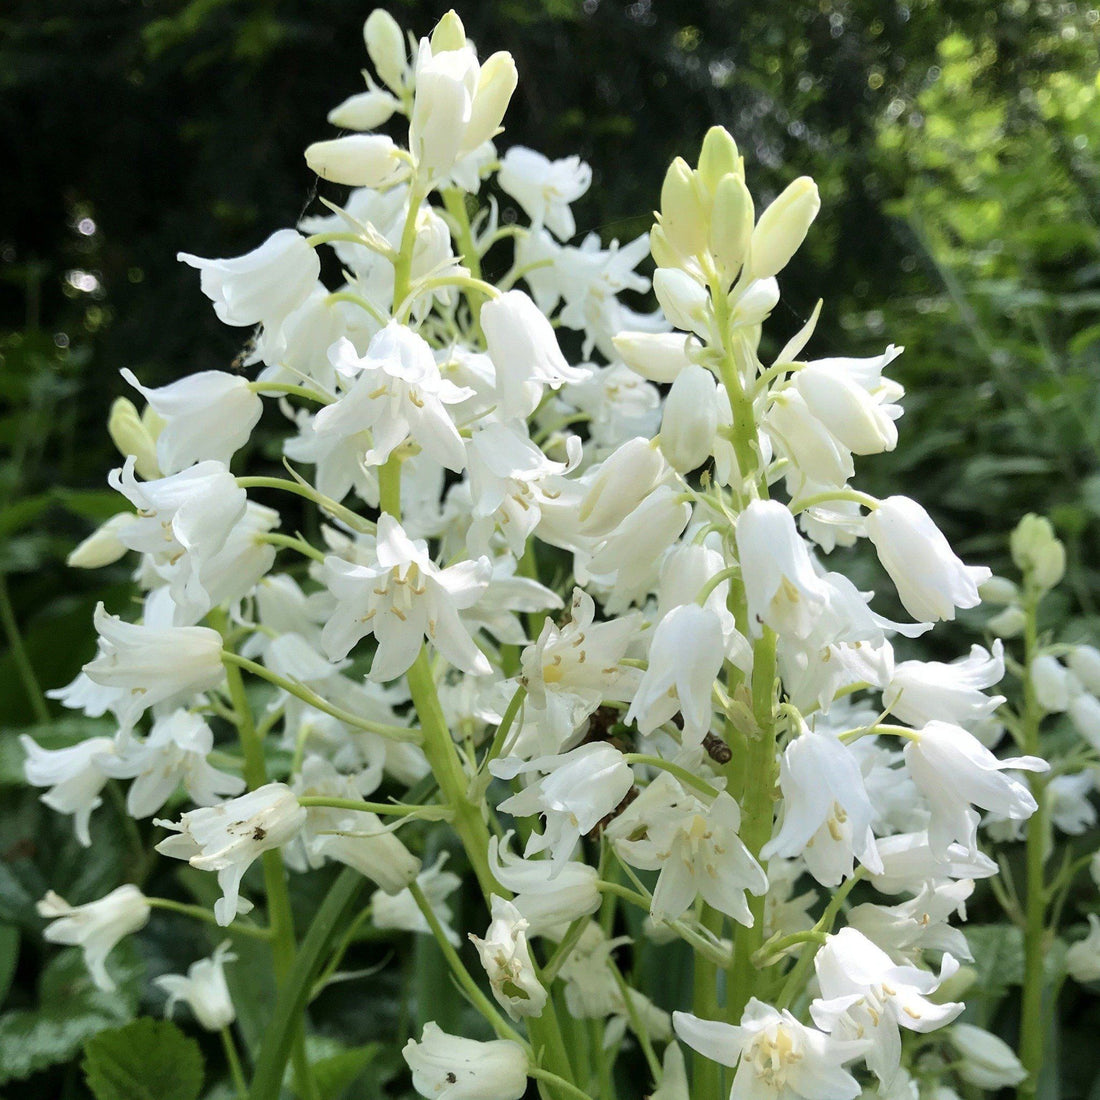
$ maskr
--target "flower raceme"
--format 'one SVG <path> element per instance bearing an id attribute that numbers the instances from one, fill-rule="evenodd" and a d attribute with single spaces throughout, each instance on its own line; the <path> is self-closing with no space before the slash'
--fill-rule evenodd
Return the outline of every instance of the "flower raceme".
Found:
<path id="1" fill-rule="evenodd" d="M 443 1032 L 419 1003 L 421 1035 L 403 1050 L 415 1090 L 428 1098 L 518 1100 L 534 1076 L 549 1095 L 583 1095 L 590 1084 L 563 1049 L 561 1005 L 593 1027 L 589 1050 L 605 1083 L 631 1029 L 661 1100 L 687 1100 L 684 1055 L 649 982 L 673 939 L 695 953 L 694 1001 L 675 1006 L 675 1034 L 693 1053 L 693 1090 L 714 1097 L 725 1065 L 735 1098 L 855 1098 L 871 1076 L 905 1085 L 906 1035 L 947 1026 L 961 1007 L 929 999 L 969 949 L 955 919 L 994 863 L 981 849 L 1034 812 L 1039 796 L 1012 774 L 1046 767 L 1036 754 L 995 755 L 1004 695 L 990 694 L 1010 664 L 999 639 L 953 663 L 894 658 L 894 635 L 913 637 L 977 603 L 989 570 L 961 562 L 922 505 L 898 493 L 879 501 L 855 487 L 857 461 L 901 446 L 902 387 L 885 375 L 900 348 L 866 358 L 809 358 L 821 303 L 793 335 L 772 321 L 785 272 L 822 208 L 813 180 L 797 178 L 758 214 L 744 158 L 726 130 L 709 130 L 695 166 L 678 157 L 667 173 L 653 230 L 631 241 L 575 240 L 575 211 L 593 177 L 583 160 L 497 144 L 518 74 L 508 53 L 479 54 L 453 11 L 419 42 L 379 10 L 363 29 L 372 71 L 328 116 L 348 134 L 311 143 L 305 162 L 325 183 L 325 205 L 236 259 L 180 255 L 226 325 L 254 329 L 241 374 L 206 370 L 153 389 L 124 372 L 149 409 L 120 401 L 109 426 L 123 462 L 109 477 L 121 510 L 72 555 L 87 568 L 131 556 L 141 609 L 131 622 L 97 609 L 98 653 L 55 699 L 108 724 L 75 746 L 25 740 L 27 778 L 91 845 L 106 783 L 128 782 L 127 811 L 139 819 L 170 807 L 158 851 L 218 877 L 214 921 L 232 927 L 261 893 L 248 868 L 261 856 L 267 921 L 236 930 L 271 939 L 280 968 L 295 953 L 288 895 L 301 873 L 333 860 L 378 887 L 317 980 L 330 981 L 368 919 L 374 936 L 436 935 L 456 981 L 499 1038 L 487 1042 Z M 97 983 L 112 945 L 143 926 L 154 900 L 127 886 L 81 907 L 47 894 L 48 939 L 82 946 Z M 1100 654 L 1083 646 L 1029 660 L 1042 712 L 1068 714 L 1088 743 L 1100 743 Z M 224 1028 L 235 1018 L 219 952 L 158 983 L 205 1027 Z M 891 623 L 842 571 L 848 548 L 867 540 L 916 624 Z M 1033 522 L 1016 541 L 1035 585 L 1058 579 L 1053 534 Z M 1055 826 L 1080 830 L 1089 820 L 1081 784 L 1051 783 Z M 964 1030 L 953 1040 L 988 1079 L 1013 1072 L 999 1050 Z M 265 403 L 282 413 L 286 431 L 250 448 Z M 653 289 L 658 308 L 643 314 L 624 298 Z M 470 938 L 482 967 L 473 975 L 455 948 Z M 763 327 L 782 350 L 767 367 L 760 359 Z M 281 447 L 284 469 L 243 469 Z M 1001 601 L 1026 618 L 1017 588 Z M 791 1012 L 809 1002 L 814 1028 Z"/>

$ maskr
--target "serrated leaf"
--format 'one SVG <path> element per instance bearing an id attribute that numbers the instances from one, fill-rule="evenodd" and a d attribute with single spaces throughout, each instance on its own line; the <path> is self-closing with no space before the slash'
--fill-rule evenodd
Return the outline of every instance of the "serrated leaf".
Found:
<path id="1" fill-rule="evenodd" d="M 88 1086 L 97 1100 L 197 1100 L 202 1088 L 204 1071 L 202 1054 L 196 1041 L 188 1037 L 171 1021 L 142 1017 L 122 1027 L 102 1032 L 85 1043 L 85 1056 L 82 1066 Z"/>
<path id="2" fill-rule="evenodd" d="M 1024 946 L 1021 930 L 1014 926 L 998 924 L 968 926 L 966 930 L 967 941 L 976 961 L 975 965 L 979 975 L 977 984 L 983 993 L 995 1001 L 1001 998 L 1008 986 L 1022 984 L 1024 971 Z"/>
<path id="3" fill-rule="evenodd" d="M 89 977 L 80 950 L 71 949 L 59 953 L 46 967 L 40 985 L 40 1007 L 36 1010 L 19 1010 L 0 1015 L 0 1084 L 23 1079 L 50 1066 L 70 1060 L 87 1040 L 104 1030 L 130 1020 L 136 1007 L 139 969 L 135 963 L 126 961 L 126 952 L 119 950 L 119 958 L 112 960 L 111 971 L 120 984 L 115 992 L 105 992 L 96 988 Z"/>

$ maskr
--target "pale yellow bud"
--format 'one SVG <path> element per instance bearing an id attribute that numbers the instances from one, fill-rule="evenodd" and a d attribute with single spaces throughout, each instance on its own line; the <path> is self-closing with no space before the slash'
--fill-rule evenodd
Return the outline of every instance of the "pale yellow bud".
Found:
<path id="1" fill-rule="evenodd" d="M 89 569 L 99 568 L 117 561 L 127 552 L 127 547 L 119 540 L 119 532 L 134 522 L 136 517 L 130 511 L 113 516 L 79 544 L 67 557 L 66 562 L 70 567 Z"/>
<path id="2" fill-rule="evenodd" d="M 693 172 L 684 159 L 677 157 L 667 169 L 661 193 L 661 212 L 659 220 L 660 225 L 673 247 L 689 258 L 704 252 L 707 245 L 707 212 L 695 181 Z"/>
<path id="3" fill-rule="evenodd" d="M 1013 559 L 1022 572 L 1042 589 L 1050 589 L 1059 583 L 1065 572 L 1065 550 L 1063 545 L 1056 537 L 1052 526 L 1047 518 L 1028 513 L 1020 522 L 1010 537 L 1010 547 Z"/>
<path id="4" fill-rule="evenodd" d="M 120 397 L 112 405 L 108 420 L 108 433 L 123 457 L 133 455 L 136 459 L 135 470 L 142 478 L 149 480 L 161 477 L 156 455 L 156 441 L 155 436 L 139 415 L 135 406 L 128 398 Z"/>
<path id="5" fill-rule="evenodd" d="M 750 265 L 753 279 L 771 278 L 784 268 L 804 241 L 809 228 L 820 208 L 820 199 L 815 182 L 809 177 L 800 177 L 791 183 L 768 207 L 761 216 L 751 237 Z"/>
<path id="6" fill-rule="evenodd" d="M 711 215 L 710 250 L 724 275 L 732 279 L 744 262 L 752 236 L 755 216 L 753 200 L 742 179 L 737 175 L 732 173 L 725 176 L 717 186 Z"/>
<path id="7" fill-rule="evenodd" d="M 333 182 L 358 187 L 381 188 L 393 183 L 406 169 L 393 140 L 384 134 L 356 134 L 350 136 L 312 143 L 305 151 L 305 158 L 310 169 L 323 179 Z"/>
<path id="8" fill-rule="evenodd" d="M 670 242 L 662 225 L 658 224 L 653 227 L 650 232 L 650 250 L 656 265 L 663 268 L 684 268 L 687 264 L 687 259 Z"/>
<path id="9" fill-rule="evenodd" d="M 430 42 L 433 55 L 437 55 L 442 52 L 454 51 L 462 49 L 466 46 L 466 36 L 464 26 L 461 19 L 453 9 L 445 13 L 436 26 L 431 36 Z"/>
<path id="10" fill-rule="evenodd" d="M 366 20 L 364 27 L 364 38 L 369 57 L 380 79 L 395 92 L 400 93 L 403 89 L 405 75 L 407 71 L 407 59 L 405 41 L 402 31 L 392 16 L 383 9 L 374 9 Z"/>
<path id="11" fill-rule="evenodd" d="M 698 163 L 698 173 L 704 186 L 713 194 L 724 177 L 730 174 L 743 175 L 743 162 L 733 137 L 722 127 L 716 126 L 710 128 L 704 138 Z"/>
<path id="12" fill-rule="evenodd" d="M 472 105 L 471 116 L 463 138 L 461 152 L 469 152 L 492 138 L 498 131 L 518 81 L 518 76 L 514 60 L 507 51 L 500 51 L 490 56 L 481 67 L 476 94 Z"/>

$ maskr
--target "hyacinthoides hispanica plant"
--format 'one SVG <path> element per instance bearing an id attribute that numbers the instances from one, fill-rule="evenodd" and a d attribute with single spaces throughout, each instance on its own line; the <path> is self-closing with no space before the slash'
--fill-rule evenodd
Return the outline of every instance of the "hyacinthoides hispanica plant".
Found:
<path id="1" fill-rule="evenodd" d="M 900 348 L 866 359 L 808 357 L 820 306 L 769 363 L 760 361 L 761 329 L 780 299 L 777 279 L 808 233 L 820 205 L 813 181 L 798 178 L 757 216 L 736 142 L 720 127 L 708 132 L 694 169 L 678 158 L 668 171 L 653 232 L 624 245 L 576 235 L 570 206 L 590 185 L 586 164 L 495 144 L 518 76 L 508 53 L 479 60 L 454 12 L 418 43 L 380 10 L 364 26 L 375 77 L 329 115 L 348 134 L 310 145 L 305 160 L 341 197 L 235 260 L 184 255 L 222 322 L 251 332 L 246 374 L 206 370 L 156 390 L 123 372 L 148 405 L 117 404 L 109 427 L 126 460 L 108 479 L 129 505 L 73 552 L 73 565 L 99 566 L 134 551 L 143 602 L 134 622 L 97 610 L 98 654 L 58 697 L 68 706 L 117 718 L 118 733 L 52 752 L 27 741 L 27 774 L 85 842 L 105 783 L 129 779 L 128 811 L 163 831 L 156 851 L 218 877 L 213 911 L 125 886 L 85 906 L 46 896 L 47 939 L 82 946 L 95 981 L 110 986 L 109 951 L 163 907 L 267 942 L 279 991 L 259 1049 L 238 1053 L 225 949 L 158 983 L 223 1040 L 236 1091 L 257 1100 L 277 1097 L 287 1068 L 297 1096 L 320 1096 L 306 1043 L 308 1008 L 365 930 L 434 936 L 457 987 L 484 1024 L 472 1035 L 447 1034 L 420 1002 L 420 1030 L 402 1049 L 416 1092 L 443 1100 L 647 1096 L 701 1100 L 725 1096 L 836 1099 L 1035 1082 L 1041 1054 L 1034 968 L 1025 1005 L 1025 1070 L 999 1038 L 958 1020 L 967 938 L 948 922 L 997 867 L 979 810 L 1004 829 L 1031 817 L 1044 788 L 1032 702 L 1007 725 L 1026 755 L 996 755 L 1000 642 L 952 664 L 893 660 L 892 636 L 915 637 L 977 603 L 989 570 L 963 564 L 920 504 L 901 494 L 879 500 L 851 486 L 855 458 L 895 447 L 902 388 L 882 374 Z M 888 621 L 827 558 L 868 539 L 913 622 Z M 235 474 L 230 468 L 268 403 L 286 424 L 283 469 Z M 295 875 L 327 863 L 343 865 L 309 927 L 295 927 L 290 902 Z M 659 1005 L 648 995 L 663 959 L 692 962 L 683 1002 Z M 480 895 L 474 927 L 454 929 L 447 896 L 465 885 Z M 635 313 L 618 296 L 651 288 L 637 268 L 652 253 L 657 312 Z M 313 541 L 283 524 L 282 502 L 322 517 Z M 499 193 L 521 208 L 530 224 L 501 224 Z M 574 332 L 583 362 L 567 361 L 555 329 Z M 408 147 L 376 131 L 407 118 Z M 1027 908 L 1030 953 L 1045 928 Z M 615 1076 L 622 1053 L 645 1072 Z M 451 845 L 451 868 L 423 856 Z"/>

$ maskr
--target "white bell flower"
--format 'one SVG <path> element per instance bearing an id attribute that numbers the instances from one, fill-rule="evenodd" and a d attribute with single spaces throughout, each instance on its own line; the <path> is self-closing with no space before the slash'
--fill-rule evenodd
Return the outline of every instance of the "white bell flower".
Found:
<path id="1" fill-rule="evenodd" d="M 98 988 L 110 992 L 117 987 L 105 968 L 106 957 L 121 939 L 145 926 L 151 910 L 146 898 L 136 886 L 126 883 L 96 901 L 73 907 L 51 890 L 36 904 L 39 915 L 52 921 L 42 933 L 48 942 L 80 947 L 92 978 Z"/>
<path id="2" fill-rule="evenodd" d="M 196 961 L 189 967 L 187 975 L 167 974 L 153 978 L 154 984 L 168 994 L 164 1015 L 171 1017 L 174 1006 L 181 1000 L 188 1004 L 199 1024 L 208 1031 L 218 1031 L 230 1025 L 237 1017 L 225 977 L 224 965 L 238 958 L 229 950 L 230 941 L 226 940 L 217 947 L 211 957 Z"/>
<path id="3" fill-rule="evenodd" d="M 777 447 L 790 461 L 787 484 L 793 495 L 806 495 L 806 486 L 810 481 L 827 487 L 841 487 L 855 474 L 851 451 L 839 441 L 812 412 L 802 394 L 791 386 L 774 391 L 770 396 L 770 403 L 761 424 Z"/>
<path id="4" fill-rule="evenodd" d="M 990 717 L 1005 700 L 1003 696 L 987 696 L 983 690 L 1000 682 L 1004 675 L 1003 641 L 995 639 L 989 651 L 978 645 L 972 646 L 969 656 L 951 663 L 908 661 L 897 665 L 883 696 L 883 703 L 900 721 L 918 726 L 933 720 L 942 720 L 967 728 Z"/>
<path id="5" fill-rule="evenodd" d="M 963 931 L 947 924 L 950 917 L 957 913 L 964 920 L 966 915 L 965 903 L 974 890 L 974 880 L 966 879 L 954 882 L 926 882 L 917 896 L 909 901 L 890 907 L 866 903 L 855 906 L 847 913 L 847 923 L 889 954 L 898 963 L 921 964 L 924 951 L 946 952 L 958 959 L 969 961 L 973 958 Z"/>
<path id="6" fill-rule="evenodd" d="M 185 860 L 198 870 L 216 871 L 223 896 L 215 903 L 214 912 L 218 924 L 228 926 L 238 913 L 247 911 L 252 905 L 239 897 L 241 879 L 253 861 L 266 851 L 282 847 L 297 835 L 305 823 L 308 812 L 299 805 L 296 796 L 284 783 L 271 783 L 216 806 L 186 811 L 178 824 L 161 820 L 153 822 L 174 832 L 155 846 L 156 850 L 168 856 Z"/>
<path id="7" fill-rule="evenodd" d="M 495 369 L 499 416 L 506 419 L 527 417 L 539 403 L 544 385 L 556 390 L 566 382 L 581 382 L 590 375 L 587 369 L 569 366 L 561 351 L 553 327 L 529 296 L 519 290 L 511 290 L 484 304 L 479 317 L 489 355 Z"/>
<path id="8" fill-rule="evenodd" d="M 637 723 L 639 732 L 645 736 L 672 719 L 677 712 L 683 716 L 684 747 L 698 747 L 709 731 L 713 714 L 712 687 L 724 663 L 726 646 L 721 620 L 709 609 L 693 604 L 685 604 L 672 610 L 663 617 L 653 632 L 648 653 L 648 666 L 642 677 L 624 721 Z"/>
<path id="9" fill-rule="evenodd" d="M 377 522 L 376 565 L 356 565 L 331 555 L 325 559 L 324 580 L 338 604 L 321 633 L 325 650 L 333 660 L 342 660 L 360 639 L 372 633 L 379 644 L 371 666 L 370 679 L 376 682 L 387 682 L 403 674 L 415 660 L 426 637 L 455 668 L 475 674 L 488 674 L 492 669 L 459 618 L 458 612 L 478 602 L 490 582 L 491 565 L 487 557 L 460 562 L 441 570 L 431 560 L 424 540 L 411 540 L 396 519 L 384 512 Z"/>
<path id="10" fill-rule="evenodd" d="M 661 417 L 661 395 L 656 386 L 640 378 L 623 363 L 614 362 L 606 366 L 588 363 L 581 365 L 590 371 L 589 378 L 570 384 L 560 395 L 560 400 L 586 414 L 590 448 L 600 451 L 617 446 L 625 440 L 641 435 L 648 439 L 656 436 Z"/>
<path id="11" fill-rule="evenodd" d="M 259 324 L 276 325 L 310 294 L 320 274 L 320 263 L 316 252 L 295 229 L 282 229 L 273 234 L 258 248 L 240 257 L 229 259 L 206 259 L 182 252 L 177 254 L 177 259 L 201 271 L 201 291 L 213 302 L 215 311 L 220 320 L 227 325 L 245 327 Z"/>
<path id="12" fill-rule="evenodd" d="M 444 1033 L 433 1021 L 424 1025 L 421 1041 L 409 1039 L 401 1053 L 412 1072 L 412 1085 L 420 1095 L 431 1100 L 519 1100 L 527 1091 L 528 1056 L 520 1045 L 510 1040 L 475 1041 Z"/>
<path id="13" fill-rule="evenodd" d="M 762 856 L 766 859 L 774 854 L 788 858 L 802 856 L 811 874 L 822 885 L 835 886 L 852 874 L 855 858 L 873 873 L 881 872 L 882 866 L 872 829 L 874 813 L 857 760 L 834 733 L 804 729 L 800 735 L 790 742 L 780 760 L 780 785 L 783 796 L 783 820 L 781 830 L 763 847 Z"/>
<path id="14" fill-rule="evenodd" d="M 845 928 L 828 938 L 813 960 L 822 995 L 809 1006 L 815 1024 L 838 1039 L 871 1039 L 871 1045 L 864 1055 L 869 1067 L 884 1084 L 889 1084 L 900 1067 L 901 1049 L 900 1027 L 919 1033 L 928 1033 L 951 1022 L 963 1011 L 964 1005 L 956 1002 L 937 1003 L 927 998 L 958 970 L 958 964 L 951 955 L 944 955 L 939 976 L 912 966 L 895 964 L 888 955 L 854 928 Z"/>
<path id="15" fill-rule="evenodd" d="M 929 837 L 933 850 L 944 856 L 951 842 L 959 841 L 975 852 L 977 815 L 970 806 L 975 805 L 1012 820 L 1025 820 L 1037 809 L 1036 801 L 1024 783 L 1005 773 L 1006 769 L 1046 772 L 1050 765 L 1039 757 L 1028 756 L 999 759 L 963 728 L 934 720 L 914 733 L 904 748 L 905 761 L 911 776 L 931 808 Z"/>
<path id="16" fill-rule="evenodd" d="M 952 1045 L 960 1056 L 956 1069 L 964 1081 L 982 1090 L 997 1090 L 1015 1086 L 1024 1081 L 1028 1074 L 1011 1048 L 1000 1038 L 983 1029 L 967 1023 L 955 1023 L 947 1033 Z"/>
<path id="17" fill-rule="evenodd" d="M 252 391 L 246 378 L 220 371 L 202 371 L 160 388 L 143 387 L 129 369 L 122 369 L 121 375 L 143 395 L 150 406 L 165 422 L 156 440 L 158 466 L 164 474 L 174 474 L 195 463 L 210 459 L 228 465 L 233 454 L 247 442 L 263 411 L 262 399 Z"/>
<path id="18" fill-rule="evenodd" d="M 703 367 L 693 364 L 678 374 L 665 401 L 660 430 L 660 445 L 663 453 L 673 467 L 683 475 L 702 465 L 711 454 L 718 425 L 717 384 L 712 374 Z"/>
<path id="19" fill-rule="evenodd" d="M 754 998 L 749 1001 L 738 1025 L 708 1020 L 683 1012 L 673 1012 L 673 1026 L 678 1039 L 710 1060 L 735 1069 L 729 1100 L 853 1100 L 861 1094 L 861 1086 L 843 1067 L 866 1051 L 867 1042 L 837 1039 L 800 1023 L 789 1011 L 776 1009 Z"/>
<path id="20" fill-rule="evenodd" d="M 607 743 L 588 743 L 563 754 L 541 757 L 525 762 L 509 758 L 493 760 L 489 769 L 495 777 L 510 780 L 521 774 L 543 773 L 543 777 L 536 780 L 520 792 L 501 802 L 499 808 L 518 817 L 543 815 L 546 825 L 543 833 L 531 833 L 525 849 L 527 857 L 549 849 L 557 874 L 563 870 L 581 836 L 589 833 L 620 805 L 634 781 L 633 772 L 619 751 Z"/>
<path id="21" fill-rule="evenodd" d="M 487 553 L 490 534 L 499 528 L 513 554 L 518 558 L 522 556 L 527 540 L 541 519 L 541 507 L 546 495 L 557 496 L 553 480 L 574 468 L 581 459 L 580 439 L 570 437 L 570 459 L 564 463 L 552 461 L 530 440 L 523 421 L 491 422 L 474 431 L 467 448 L 473 520 L 467 537 L 469 546 L 481 553 Z"/>
<path id="22" fill-rule="evenodd" d="M 536 974 L 527 943 L 527 931 L 529 923 L 512 903 L 494 894 L 491 898 L 491 921 L 484 940 L 470 933 L 469 938 L 476 948 L 489 980 L 493 995 L 512 1019 L 540 1016 L 546 1004 L 548 994 Z"/>
<path id="23" fill-rule="evenodd" d="M 758 636 L 763 623 L 780 634 L 802 639 L 809 635 L 828 598 L 826 586 L 813 567 L 808 547 L 798 533 L 791 512 L 777 501 L 753 500 L 737 518 L 736 540 L 743 581 L 749 603 L 750 631 Z"/>
<path id="24" fill-rule="evenodd" d="M 458 472 L 465 467 L 466 457 L 461 438 L 445 406 L 465 400 L 473 391 L 459 388 L 441 376 L 430 346 L 421 336 L 397 322 L 391 322 L 372 339 L 364 357 L 359 356 L 350 340 L 341 337 L 328 352 L 330 360 L 351 388 L 336 402 L 320 410 L 313 419 L 314 430 L 320 438 L 350 439 L 369 428 L 372 442 L 361 458 L 371 466 L 382 465 L 396 448 L 410 438 L 439 464 Z"/>
<path id="25" fill-rule="evenodd" d="M 513 905 L 528 922 L 530 936 L 546 935 L 557 940 L 572 921 L 595 912 L 603 901 L 598 886 L 599 875 L 596 868 L 580 861 L 570 861 L 557 866 L 549 859 L 524 859 L 511 852 L 509 842 L 513 834 L 510 830 L 501 840 L 494 836 L 489 839 L 489 865 L 497 882 L 514 893 Z"/>
<path id="26" fill-rule="evenodd" d="M 1093 693 L 1100 692 L 1100 650 L 1090 645 L 1075 645 L 1071 650 L 1066 659 L 1071 670 L 1085 689 Z"/>
<path id="27" fill-rule="evenodd" d="M 932 849 L 927 831 L 921 830 L 878 838 L 877 844 L 883 867 L 883 873 L 871 876 L 871 882 L 879 892 L 889 894 L 919 894 L 925 883 L 931 881 L 936 883 L 954 879 L 978 879 L 992 877 L 998 873 L 998 864 L 982 852 L 972 852 L 962 844 L 951 843 L 942 856 Z"/>
<path id="28" fill-rule="evenodd" d="M 901 406 L 884 403 L 897 392 L 885 386 L 878 394 L 872 394 L 860 383 L 857 373 L 847 368 L 850 362 L 859 365 L 859 360 L 834 359 L 809 363 L 795 375 L 793 384 L 805 400 L 810 410 L 837 440 L 853 454 L 869 455 L 894 450 L 899 436 L 894 421 L 902 414 Z M 886 355 L 871 361 L 875 363 L 891 361 L 901 349 L 891 348 Z"/>
<path id="29" fill-rule="evenodd" d="M 127 797 L 127 811 L 136 819 L 146 818 L 158 811 L 179 786 L 183 786 L 196 806 L 216 805 L 223 795 L 239 795 L 245 788 L 244 779 L 215 769 L 206 759 L 213 748 L 213 733 L 202 717 L 181 708 L 156 718 L 149 736 L 145 740 L 127 739 L 116 756 L 104 762 L 104 770 L 114 778 L 133 778 Z"/>
<path id="30" fill-rule="evenodd" d="M 592 169 L 576 155 L 552 161 L 539 153 L 523 146 L 512 146 L 503 156 L 497 178 L 498 185 L 518 202 L 531 221 L 533 229 L 544 226 L 564 242 L 576 233 L 575 219 L 568 205 L 587 193 L 592 177 Z"/>
<path id="31" fill-rule="evenodd" d="M 768 881 L 764 871 L 738 837 L 742 817 L 737 802 L 723 791 L 708 805 L 685 791 L 672 775 L 662 771 L 636 800 L 608 827 L 607 834 L 626 861 L 645 870 L 661 869 L 653 894 L 651 916 L 658 921 L 677 920 L 694 902 L 697 896 L 743 925 L 751 926 L 753 918 L 745 897 L 746 891 L 760 897 L 767 891 Z"/>
<path id="32" fill-rule="evenodd" d="M 530 704 L 557 749 L 565 744 L 584 720 L 605 700 L 629 701 L 633 694 L 641 673 L 621 663 L 640 630 L 641 617 L 635 613 L 602 622 L 595 622 L 595 603 L 590 595 L 575 587 L 570 607 L 571 619 L 559 628 L 548 616 L 536 643 L 525 648 L 521 656 L 522 682 L 526 685 Z"/>
<path id="33" fill-rule="evenodd" d="M 1054 826 L 1069 835 L 1081 835 L 1097 822 L 1097 811 L 1091 799 L 1096 790 L 1094 775 L 1089 769 L 1075 774 L 1064 774 L 1053 777 L 1046 785 L 1047 804 L 1050 820 Z"/>
<path id="34" fill-rule="evenodd" d="M 131 455 L 122 469 L 113 470 L 108 478 L 109 484 L 127 497 L 137 510 L 137 518 L 118 533 L 120 540 L 131 549 L 150 555 L 154 564 L 167 573 L 173 600 L 182 608 L 195 609 L 200 615 L 210 608 L 209 595 L 200 577 L 203 566 L 221 550 L 245 511 L 248 496 L 223 463 L 212 460 L 203 461 L 180 472 L 157 480 L 138 482 L 134 474 L 134 459 Z"/>
<path id="35" fill-rule="evenodd" d="M 92 812 L 102 804 L 100 793 L 111 773 L 107 766 L 117 750 L 114 740 L 108 737 L 93 737 L 71 746 L 54 750 L 44 749 L 28 735 L 21 735 L 19 739 L 25 754 L 24 771 L 28 784 L 52 788 L 41 796 L 41 801 L 58 813 L 73 815 L 75 836 L 83 847 L 90 847 L 89 823 Z"/>
<path id="36" fill-rule="evenodd" d="M 694 334 L 704 340 L 709 339 L 713 322 L 713 314 L 707 289 L 703 284 L 682 270 L 659 266 L 653 278 L 653 290 L 666 317 L 677 329 Z"/>
<path id="37" fill-rule="evenodd" d="M 90 680 L 105 687 L 123 689 L 128 693 L 118 704 L 116 713 L 122 726 L 129 729 L 146 709 L 159 703 L 213 689 L 223 682 L 225 673 L 222 657 L 222 639 L 219 633 L 207 627 L 155 627 L 128 623 L 106 612 L 101 602 L 96 608 L 94 621 L 99 637 L 99 655 L 83 667 Z"/>
<path id="38" fill-rule="evenodd" d="M 967 566 L 955 555 L 944 536 L 923 507 L 907 497 L 893 496 L 881 501 L 866 519 L 867 533 L 877 552 L 880 561 L 896 586 L 901 602 L 913 617 L 922 622 L 954 619 L 956 608 L 972 608 L 980 602 L 978 586 L 993 575 L 987 567 Z"/>

